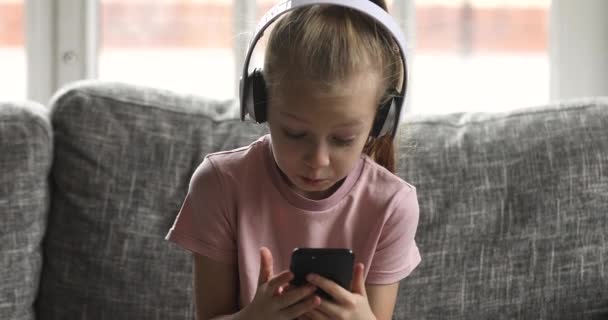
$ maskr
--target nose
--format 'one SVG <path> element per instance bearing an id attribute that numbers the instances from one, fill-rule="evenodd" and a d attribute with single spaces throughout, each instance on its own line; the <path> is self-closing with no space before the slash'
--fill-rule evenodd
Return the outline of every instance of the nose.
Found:
<path id="1" fill-rule="evenodd" d="M 305 161 L 308 166 L 315 169 L 324 167 L 329 166 L 330 162 L 330 156 L 328 148 L 324 143 L 320 142 L 309 145 L 305 157 Z"/>

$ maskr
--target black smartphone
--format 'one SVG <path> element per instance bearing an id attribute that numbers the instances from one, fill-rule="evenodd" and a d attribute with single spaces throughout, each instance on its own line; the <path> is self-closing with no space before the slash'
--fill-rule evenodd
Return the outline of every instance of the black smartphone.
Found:
<path id="1" fill-rule="evenodd" d="M 306 276 L 310 273 L 315 273 L 331 280 L 349 291 L 351 283 L 354 265 L 354 255 L 352 250 L 343 248 L 296 248 L 292 253 L 290 266 L 290 270 L 294 275 L 291 285 L 300 286 L 307 283 Z M 328 299 L 332 299 L 329 295 L 319 288 L 316 293 L 323 298 Z"/>

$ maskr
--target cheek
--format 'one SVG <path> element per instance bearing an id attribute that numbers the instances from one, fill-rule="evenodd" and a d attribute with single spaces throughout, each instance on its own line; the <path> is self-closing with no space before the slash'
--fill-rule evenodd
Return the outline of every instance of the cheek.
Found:
<path id="1" fill-rule="evenodd" d="M 283 166 L 293 166 L 294 160 L 296 157 L 289 146 L 287 145 L 288 146 L 283 146 L 278 152 L 277 157 Z"/>
<path id="2" fill-rule="evenodd" d="M 273 141 L 272 146 L 275 158 L 281 169 L 285 169 L 293 166 L 293 164 L 297 158 L 298 154 L 297 152 L 298 150 L 293 143 L 287 142 L 285 137 L 273 137 L 272 140 Z"/>
<path id="3" fill-rule="evenodd" d="M 271 136 L 273 150 L 278 153 L 281 158 L 294 158 L 296 154 L 302 150 L 302 142 L 294 141 L 289 138 L 285 136 L 284 132 L 277 126 L 270 125 L 269 127 Z"/>
<path id="4" fill-rule="evenodd" d="M 352 151 L 354 152 L 349 152 L 349 154 L 344 156 L 340 158 L 339 163 L 340 167 L 342 171 L 347 172 L 349 171 L 355 166 L 361 155 L 361 152 L 360 152 Z"/>
<path id="5" fill-rule="evenodd" d="M 362 146 L 360 149 L 358 145 L 353 147 L 346 150 L 341 150 L 336 152 L 332 158 L 332 167 L 335 172 L 342 174 L 348 174 L 356 165 L 361 156 Z"/>

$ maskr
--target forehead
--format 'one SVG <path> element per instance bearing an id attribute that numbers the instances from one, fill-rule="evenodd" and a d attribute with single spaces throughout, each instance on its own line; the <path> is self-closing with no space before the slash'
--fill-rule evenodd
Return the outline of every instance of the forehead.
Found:
<path id="1" fill-rule="evenodd" d="M 335 97 L 348 95 L 361 91 L 361 93 L 369 93 L 376 94 L 381 82 L 378 72 L 372 70 L 374 69 L 365 68 L 365 70 L 355 71 L 351 75 L 344 77 L 336 77 L 336 79 L 319 80 L 314 79 L 295 73 L 286 72 L 281 79 L 275 86 L 281 92 L 288 92 L 293 94 L 299 92 L 303 92 L 320 97 Z"/>
<path id="2" fill-rule="evenodd" d="M 343 81 L 339 81 L 331 86 L 314 81 L 302 79 L 293 79 L 285 78 L 271 90 L 271 109 L 277 109 L 281 112 L 294 114 L 299 116 L 303 114 L 316 114 L 320 116 L 327 116 L 333 118 L 351 118 L 364 117 L 370 114 L 374 114 L 376 110 L 380 83 L 378 76 L 372 72 L 365 73 L 361 72 L 354 75 Z"/>

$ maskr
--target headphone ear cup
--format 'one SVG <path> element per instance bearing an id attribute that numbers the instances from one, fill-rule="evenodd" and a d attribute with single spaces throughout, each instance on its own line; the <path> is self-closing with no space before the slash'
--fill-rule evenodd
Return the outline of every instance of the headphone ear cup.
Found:
<path id="1" fill-rule="evenodd" d="M 255 69 L 252 74 L 250 78 L 252 87 L 253 103 L 253 109 L 255 114 L 254 119 L 256 122 L 261 123 L 265 122 L 267 119 L 267 92 L 266 83 L 261 69 Z"/>
<path id="2" fill-rule="evenodd" d="M 253 101 L 250 76 L 249 74 L 247 77 L 240 79 L 239 86 L 240 110 L 240 115 L 241 121 L 245 120 L 247 114 L 249 114 L 251 118 L 254 118 L 253 109 L 252 104 L 253 106 Z"/>

